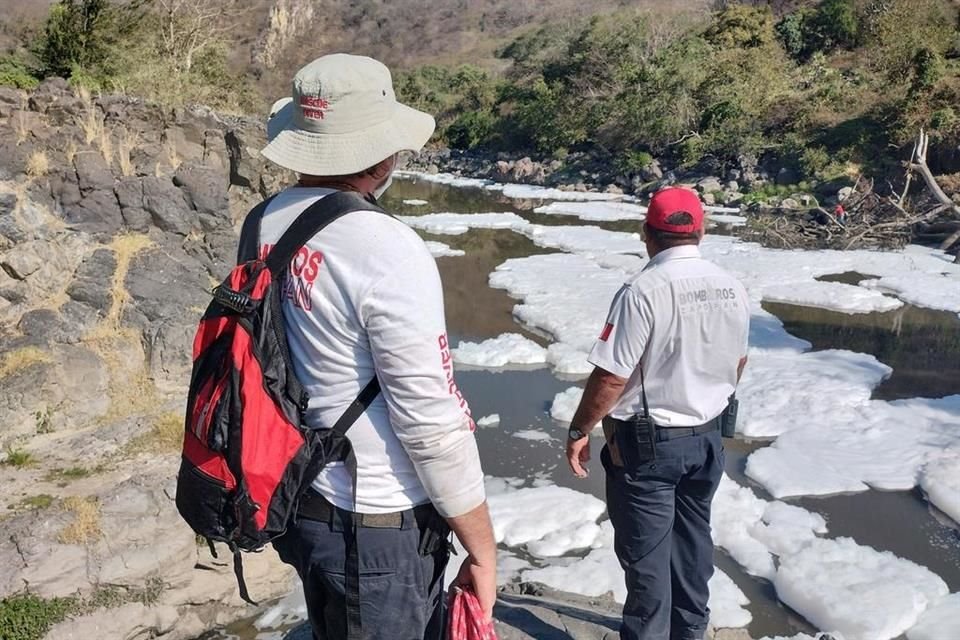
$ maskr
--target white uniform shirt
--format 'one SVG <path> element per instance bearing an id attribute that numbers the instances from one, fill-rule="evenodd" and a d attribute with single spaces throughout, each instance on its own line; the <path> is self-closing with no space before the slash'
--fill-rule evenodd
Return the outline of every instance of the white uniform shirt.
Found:
<path id="1" fill-rule="evenodd" d="M 740 282 L 717 266 L 702 258 L 697 247 L 691 245 L 672 248 L 660 253 L 620 289 L 613 301 L 606 324 L 589 357 L 591 363 L 628 381 L 623 394 L 610 415 L 621 420 L 642 413 L 640 364 L 644 373 L 647 399 L 655 424 L 666 427 L 695 426 L 703 424 L 720 415 L 736 387 L 738 362 L 747 352 L 750 305 L 746 291 Z"/>
<path id="2" fill-rule="evenodd" d="M 323 229 L 294 257 L 285 287 L 284 316 L 294 367 L 310 398 L 306 421 L 312 428 L 330 428 L 376 373 L 383 391 L 347 433 L 357 459 L 356 496 L 351 473 L 342 462 L 327 466 L 312 483 L 315 489 L 340 508 L 366 513 L 394 512 L 431 501 L 444 516 L 462 515 L 484 501 L 483 478 L 468 407 L 454 380 L 450 347 L 447 341 L 441 284 L 434 258 L 416 233 L 398 220 L 377 212 L 359 211 L 344 216 Z M 261 222 L 260 251 L 264 256 L 298 215 L 330 190 L 295 187 L 280 193 L 269 205 Z"/>

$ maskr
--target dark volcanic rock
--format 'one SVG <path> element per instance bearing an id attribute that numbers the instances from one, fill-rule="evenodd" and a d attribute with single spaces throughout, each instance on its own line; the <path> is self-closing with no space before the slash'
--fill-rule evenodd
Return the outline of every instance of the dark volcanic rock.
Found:
<path id="1" fill-rule="evenodd" d="M 38 343 L 47 344 L 78 344 L 82 339 L 84 334 L 96 320 L 96 313 L 88 307 L 74 303 L 68 303 L 61 308 L 61 313 L 48 309 L 38 309 L 25 313 L 16 327 L 25 336 L 35 339 Z"/>
<path id="2" fill-rule="evenodd" d="M 17 203 L 17 198 L 15 194 L 6 193 L 0 195 L 0 236 L 12 243 L 18 243 L 26 240 L 27 236 L 17 223 L 14 213 Z"/>
<path id="3" fill-rule="evenodd" d="M 106 249 L 98 249 L 82 262 L 76 273 L 74 278 L 67 290 L 67 294 L 71 299 L 85 304 L 101 312 L 106 312 L 111 306 L 113 299 L 111 291 L 113 275 L 116 269 L 116 259 L 113 251 Z"/>
<path id="4" fill-rule="evenodd" d="M 59 100 L 66 97 L 73 97 L 67 80 L 59 77 L 51 77 L 40 83 L 30 96 L 28 104 L 30 109 L 37 112 L 44 113 L 55 103 Z"/>
<path id="5" fill-rule="evenodd" d="M 153 218 L 143 207 L 143 179 L 135 177 L 125 177 L 116 184 L 115 190 L 125 224 L 131 230 L 143 233 L 148 232 Z"/>
<path id="6" fill-rule="evenodd" d="M 115 179 L 109 166 L 100 153 L 90 151 L 77 153 L 74 159 L 74 164 L 77 174 L 80 191 L 85 195 L 93 191 L 110 190 L 114 188 Z"/>
<path id="7" fill-rule="evenodd" d="M 163 247 L 141 253 L 132 261 L 126 281 L 126 287 L 132 299 L 132 304 L 125 315 L 124 321 L 139 327 L 143 334 L 150 371 L 156 377 L 176 380 L 181 383 L 189 371 L 192 340 L 200 314 L 209 302 L 210 277 L 202 263 L 186 253 L 177 245 L 169 244 Z"/>
<path id="8" fill-rule="evenodd" d="M 95 191 L 84 197 L 78 204 L 64 208 L 64 218 L 71 228 L 99 235 L 112 235 L 119 231 L 123 225 L 122 213 L 115 194 L 112 189 Z"/>
<path id="9" fill-rule="evenodd" d="M 164 231 L 170 232 L 185 236 L 198 227 L 199 223 L 196 213 L 191 210 L 183 192 L 179 189 L 168 179 L 153 177 L 143 178 L 143 199 L 144 209 L 150 214 L 155 226 Z"/>
<path id="10" fill-rule="evenodd" d="M 221 171 L 200 165 L 184 165 L 179 168 L 174 177 L 174 184 L 182 189 L 193 209 L 202 214 L 209 214 L 229 218 L 228 176 Z"/>

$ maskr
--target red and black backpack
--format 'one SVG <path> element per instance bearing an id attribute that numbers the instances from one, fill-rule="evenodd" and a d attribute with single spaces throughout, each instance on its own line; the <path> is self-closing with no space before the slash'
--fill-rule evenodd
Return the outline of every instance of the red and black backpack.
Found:
<path id="1" fill-rule="evenodd" d="M 292 259 L 313 236 L 333 221 L 353 210 L 384 211 L 355 193 L 339 192 L 321 198 L 297 217 L 265 258 L 258 257 L 259 226 L 269 199 L 250 212 L 243 226 L 238 264 L 224 282 L 213 290 L 213 299 L 200 321 L 193 348 L 193 369 L 188 397 L 181 467 L 178 476 L 176 504 L 183 519 L 213 547 L 212 540 L 227 543 L 233 553 L 241 597 L 251 602 L 243 578 L 239 551 L 256 551 L 285 531 L 304 490 L 327 463 L 348 458 L 352 451 L 346 432 L 380 392 L 378 380 L 374 377 L 331 429 L 309 429 L 302 420 L 309 399 L 293 370 L 281 307 L 284 283 Z"/>

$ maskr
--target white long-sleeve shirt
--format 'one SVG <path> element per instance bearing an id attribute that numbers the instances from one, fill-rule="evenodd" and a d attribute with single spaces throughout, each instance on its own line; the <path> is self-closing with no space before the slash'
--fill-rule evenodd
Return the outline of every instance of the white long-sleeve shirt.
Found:
<path id="1" fill-rule="evenodd" d="M 450 347 L 447 341 L 441 283 L 434 259 L 420 237 L 400 221 L 377 212 L 359 211 L 344 216 L 323 229 L 294 257 L 285 289 L 283 312 L 295 370 L 310 399 L 306 422 L 313 428 L 330 428 L 375 374 L 379 377 L 382 392 L 347 433 L 355 452 L 357 464 L 356 495 L 351 471 L 342 463 L 329 464 L 314 481 L 313 487 L 338 507 L 364 513 L 388 513 L 431 501 L 444 517 L 462 515 L 484 501 L 483 477 L 469 409 L 454 380 Z M 331 190 L 296 187 L 281 192 L 270 204 L 261 222 L 260 249 L 263 256 L 301 212 Z"/>

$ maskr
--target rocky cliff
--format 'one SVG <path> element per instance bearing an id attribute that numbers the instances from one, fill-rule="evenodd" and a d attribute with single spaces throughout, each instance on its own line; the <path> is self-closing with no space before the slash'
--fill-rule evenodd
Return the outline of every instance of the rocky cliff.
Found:
<path id="1" fill-rule="evenodd" d="M 169 111 L 125 97 L 94 98 L 74 92 L 62 81 L 52 79 L 30 94 L 0 88 L 0 450 L 0 611 L 30 601 L 39 628 L 51 627 L 47 638 L 188 638 L 248 612 L 238 599 L 230 562 L 213 558 L 178 517 L 173 502 L 185 384 L 188 380 L 192 334 L 214 283 L 224 277 L 235 254 L 237 224 L 260 195 L 274 189 L 281 177 L 268 171 L 255 152 L 263 143 L 262 126 L 254 120 L 224 119 L 204 109 Z M 251 593 L 264 600 L 287 590 L 290 576 L 271 551 L 247 559 Z"/>

